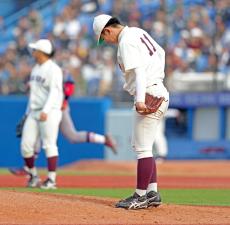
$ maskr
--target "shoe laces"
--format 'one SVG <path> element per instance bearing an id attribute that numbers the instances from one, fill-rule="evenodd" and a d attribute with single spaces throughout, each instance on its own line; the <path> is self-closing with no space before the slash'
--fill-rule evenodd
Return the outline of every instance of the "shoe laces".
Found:
<path id="1" fill-rule="evenodd" d="M 128 201 L 139 198 L 140 197 L 136 192 L 131 196 L 126 198 L 125 200 Z"/>
<path id="2" fill-rule="evenodd" d="M 153 191 L 151 191 L 147 193 L 147 196 L 152 196 L 150 197 L 157 196 L 157 192 Z"/>

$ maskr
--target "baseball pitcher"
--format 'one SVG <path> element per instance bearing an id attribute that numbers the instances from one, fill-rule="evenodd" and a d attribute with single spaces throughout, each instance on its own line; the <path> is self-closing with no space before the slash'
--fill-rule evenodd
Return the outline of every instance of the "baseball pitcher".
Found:
<path id="1" fill-rule="evenodd" d="M 118 19 L 109 15 L 102 14 L 94 17 L 93 28 L 98 40 L 98 45 L 104 41 L 108 43 L 117 45 L 117 60 L 124 75 L 125 81 L 124 88 L 130 95 L 134 96 L 135 120 L 132 142 L 132 144 L 137 156 L 137 182 L 136 189 L 133 195 L 117 203 L 116 207 L 128 209 L 137 209 L 146 208 L 152 206 L 159 206 L 161 203 L 161 198 L 157 188 L 157 184 L 156 165 L 153 156 L 152 149 L 159 123 L 162 119 L 168 107 L 169 99 L 169 94 L 163 83 L 165 62 L 165 52 L 153 39 L 147 32 L 142 29 L 135 27 L 130 27 L 122 25 Z"/>

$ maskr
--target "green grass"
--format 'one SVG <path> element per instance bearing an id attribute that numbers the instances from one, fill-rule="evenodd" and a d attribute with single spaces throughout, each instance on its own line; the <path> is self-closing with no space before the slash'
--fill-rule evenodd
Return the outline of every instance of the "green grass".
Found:
<path id="1" fill-rule="evenodd" d="M 215 206 L 213 205 L 220 206 L 230 206 L 230 197 L 229 199 L 230 193 L 230 189 L 179 189 L 164 189 L 161 191 L 164 202 L 169 203 L 179 204 L 200 205 L 210 205 Z"/>
<path id="2" fill-rule="evenodd" d="M 161 195 L 164 203 L 176 204 L 197 205 L 227 206 L 230 206 L 230 189 L 170 189 L 161 189 Z M 121 199 L 119 198 L 124 198 L 132 194 L 134 190 L 129 188 L 115 188 L 117 189 L 109 188 L 60 188 L 56 190 L 51 190 L 47 191 L 39 189 L 17 188 L 0 188 L 0 190 L 8 190 L 23 191 L 44 192 L 65 194 L 82 195 L 90 196 L 111 197 Z M 86 171 L 88 172 L 83 171 L 67 170 L 60 169 L 58 172 L 59 175 L 66 175 L 64 176 L 73 175 L 84 176 L 91 175 L 100 176 L 111 175 L 110 171 Z M 4 169 L 0 169 L 0 175 L 6 174 L 5 175 L 9 174 L 9 170 L 2 168 Z M 135 174 L 123 172 L 123 173 L 118 172 L 111 174 L 114 175 L 133 175 Z M 40 169 L 38 174 L 46 175 L 46 170 L 44 169 Z"/>
<path id="3" fill-rule="evenodd" d="M 161 195 L 164 203 L 176 204 L 193 205 L 197 205 L 226 206 L 230 206 L 230 189 L 224 189 L 226 190 L 220 189 L 221 190 L 215 189 L 161 189 Z M 3 189 L 21 191 L 47 192 L 50 193 L 69 194 L 76 195 L 97 196 L 102 197 L 123 198 L 128 196 L 132 194 L 133 190 L 134 189 L 124 188 L 119 189 L 105 188 L 60 188 L 56 190 L 49 190 L 47 191 L 39 189 L 17 188 L 0 188 Z"/>
<path id="4" fill-rule="evenodd" d="M 2 168 L 0 170 L 0 175 L 2 175 L 9 174 L 9 173 L 8 169 Z"/>

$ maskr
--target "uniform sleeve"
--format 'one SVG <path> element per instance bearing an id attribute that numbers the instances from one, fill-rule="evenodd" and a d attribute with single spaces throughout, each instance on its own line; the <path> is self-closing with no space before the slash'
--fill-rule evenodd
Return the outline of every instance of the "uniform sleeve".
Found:
<path id="1" fill-rule="evenodd" d="M 146 79 L 145 72 L 143 68 L 144 67 L 141 67 L 134 69 L 135 75 L 136 73 L 136 78 L 135 82 L 136 84 L 136 102 L 145 102 L 146 85 Z"/>
<path id="2" fill-rule="evenodd" d="M 51 73 L 51 80 L 49 88 L 49 94 L 45 105 L 42 111 L 45 113 L 48 113 L 53 107 L 55 100 L 56 102 L 60 95 L 60 93 L 63 93 L 63 74 L 61 69 L 57 67 L 58 68 L 53 68 L 52 72 Z"/>
<path id="3" fill-rule="evenodd" d="M 120 51 L 122 62 L 124 66 L 125 71 L 126 71 L 137 68 L 138 67 L 142 66 L 142 61 L 140 52 L 137 45 L 136 45 L 129 43 L 125 42 L 120 45 Z"/>

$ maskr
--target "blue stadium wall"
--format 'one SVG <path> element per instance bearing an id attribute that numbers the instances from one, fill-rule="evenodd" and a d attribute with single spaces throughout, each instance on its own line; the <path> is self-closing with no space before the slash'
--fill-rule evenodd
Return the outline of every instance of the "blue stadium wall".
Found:
<path id="1" fill-rule="evenodd" d="M 168 140 L 169 150 L 168 159 L 230 159 L 230 93 L 220 93 L 216 94 L 210 93 L 204 93 L 202 94 L 194 94 L 172 95 L 171 98 L 170 108 L 176 108 L 185 109 L 187 113 L 187 125 L 186 134 L 174 136 L 168 132 Z M 0 97 L 0 119 L 1 123 L 0 130 L 0 144 L 1 148 L 0 167 L 19 166 L 24 164 L 20 154 L 20 140 L 15 137 L 15 126 L 24 113 L 27 101 L 25 97 L 15 96 Z M 71 115 L 78 130 L 93 131 L 104 135 L 106 126 L 105 121 L 107 111 L 112 107 L 112 103 L 109 99 L 87 98 L 82 98 L 78 99 L 72 99 L 70 103 L 71 107 Z M 59 166 L 83 159 L 102 159 L 106 158 L 105 149 L 103 145 L 91 144 L 87 143 L 81 144 L 70 144 L 60 133 L 58 141 L 60 154 Z M 46 162 L 43 150 L 37 162 L 37 166 L 45 166 Z M 171 130 L 166 127 L 166 131 Z M 209 111 L 211 112 L 209 119 Z M 208 118 L 211 122 L 207 122 Z M 202 111 L 203 109 L 208 111 Z"/>
<path id="2" fill-rule="evenodd" d="M 203 93 L 179 93 L 171 94 L 170 99 L 170 107 L 180 109 L 186 111 L 186 132 L 180 135 L 168 135 L 169 154 L 168 159 L 230 159 L 230 92 L 205 92 Z"/>
<path id="3" fill-rule="evenodd" d="M 15 133 L 15 127 L 25 111 L 27 101 L 25 97 L 0 97 L 0 108 L 1 106 L 0 117 L 1 124 L 0 129 L 0 142 L 1 150 L 0 163 L 0 167 L 17 166 L 23 165 L 23 161 L 20 154 L 20 139 L 16 138 Z M 108 99 L 102 99 L 84 98 L 70 101 L 71 109 L 71 114 L 75 124 L 78 130 L 83 130 L 96 132 L 104 135 L 105 129 L 105 114 L 111 105 L 111 101 Z M 87 143 L 81 144 L 70 144 L 60 133 L 58 141 L 60 157 L 59 161 L 59 165 L 65 164 L 82 159 L 104 159 L 104 145 L 91 144 Z M 45 166 L 46 162 L 44 154 L 44 151 L 42 151 L 37 161 L 36 166 Z"/>

